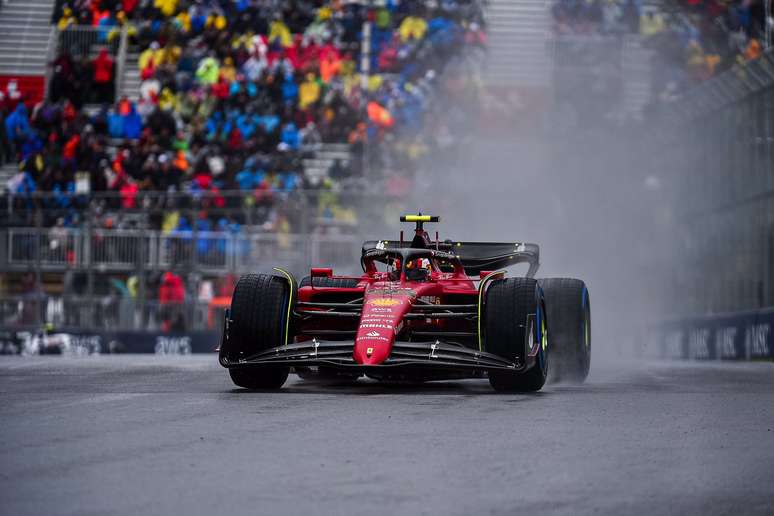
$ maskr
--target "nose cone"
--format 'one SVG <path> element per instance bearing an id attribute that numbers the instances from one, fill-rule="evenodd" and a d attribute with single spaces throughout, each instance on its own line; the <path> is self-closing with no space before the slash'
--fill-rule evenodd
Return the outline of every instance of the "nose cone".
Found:
<path id="1" fill-rule="evenodd" d="M 411 308 L 413 297 L 407 294 L 399 293 L 392 293 L 388 294 L 378 291 L 367 293 L 355 341 L 353 356 L 356 363 L 364 365 L 374 365 L 381 364 L 389 357 L 396 335 L 400 330 L 404 314 Z"/>

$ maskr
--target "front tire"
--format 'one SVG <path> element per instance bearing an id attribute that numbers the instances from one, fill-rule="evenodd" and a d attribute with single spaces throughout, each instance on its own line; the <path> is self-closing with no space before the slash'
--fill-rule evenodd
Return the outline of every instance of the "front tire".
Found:
<path id="1" fill-rule="evenodd" d="M 229 369 L 229 374 L 233 383 L 239 387 L 252 390 L 275 390 L 281 388 L 287 380 L 289 373 L 289 367 L 274 367 L 261 366 L 243 369 Z"/>
<path id="2" fill-rule="evenodd" d="M 589 374 L 591 353 L 591 328 L 590 299 L 588 289 L 583 281 L 570 278 L 551 278 L 539 280 L 546 299 L 548 317 L 551 322 L 550 341 L 553 363 L 552 380 L 576 383 L 583 383 Z"/>
<path id="3" fill-rule="evenodd" d="M 232 363 L 264 350 L 279 346 L 285 343 L 286 334 L 290 331 L 288 323 L 288 305 L 291 301 L 290 289 L 287 281 L 275 276 L 263 274 L 249 274 L 241 277 L 234 290 L 230 312 L 231 321 L 228 342 L 221 349 L 221 353 Z M 289 366 L 249 366 L 228 369 L 232 380 L 237 386 L 249 389 L 278 389 L 284 384 L 289 373 Z"/>
<path id="4" fill-rule="evenodd" d="M 510 278 L 494 281 L 487 290 L 484 309 L 485 321 L 484 327 L 485 333 L 486 351 L 501 356 L 518 363 L 525 363 L 530 347 L 537 342 L 538 350 L 535 365 L 525 372 L 495 371 L 489 373 L 490 384 L 496 390 L 502 392 L 532 392 L 540 390 L 545 383 L 548 370 L 548 352 L 545 339 L 546 331 L 545 303 L 542 292 L 535 279 L 530 278 Z"/>

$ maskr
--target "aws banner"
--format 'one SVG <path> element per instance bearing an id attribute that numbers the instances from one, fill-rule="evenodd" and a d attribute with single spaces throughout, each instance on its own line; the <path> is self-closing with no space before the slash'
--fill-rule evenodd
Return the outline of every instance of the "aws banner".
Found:
<path id="1" fill-rule="evenodd" d="M 0 354 L 42 355 L 47 354 L 82 355 L 129 353 L 142 353 L 162 355 L 185 355 L 195 353 L 213 353 L 219 344 L 220 333 L 213 331 L 199 331 L 183 333 L 167 333 L 132 331 L 102 332 L 74 331 L 70 332 L 44 333 L 8 330 L 0 330 Z"/>
<path id="2" fill-rule="evenodd" d="M 659 327 L 653 328 L 644 335 L 641 344 L 643 354 L 656 358 L 708 360 L 741 360 L 774 359 L 774 308 L 761 311 L 737 313 L 703 317 L 665 323 Z"/>

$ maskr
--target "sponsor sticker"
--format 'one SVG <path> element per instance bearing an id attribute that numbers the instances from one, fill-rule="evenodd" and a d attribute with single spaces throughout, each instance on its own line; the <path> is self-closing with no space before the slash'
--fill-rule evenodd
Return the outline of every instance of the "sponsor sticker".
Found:
<path id="1" fill-rule="evenodd" d="M 384 307 L 395 306 L 400 304 L 402 302 L 398 299 L 392 298 L 375 298 L 368 301 L 369 306 L 370 305 Z"/>
<path id="2" fill-rule="evenodd" d="M 403 295 L 408 296 L 412 298 L 416 297 L 417 293 L 413 289 L 405 287 L 400 287 L 398 283 L 393 286 L 389 286 L 386 288 L 373 289 L 369 291 L 370 294 L 375 295 Z"/>
<path id="3" fill-rule="evenodd" d="M 384 337 L 375 332 L 372 332 L 364 336 L 359 337 L 357 341 L 370 341 L 377 340 L 381 341 L 388 342 L 391 340 L 385 337 Z M 376 335 L 371 335 L 374 333 L 376 333 Z"/>
<path id="4" fill-rule="evenodd" d="M 366 323 L 371 322 L 378 323 L 382 323 L 386 321 L 391 321 L 394 317 L 390 315 L 379 315 L 367 314 L 362 320 L 361 318 L 361 323 Z"/>
<path id="5" fill-rule="evenodd" d="M 377 328 L 393 330 L 393 326 L 389 324 L 379 323 L 361 323 L 359 328 Z"/>

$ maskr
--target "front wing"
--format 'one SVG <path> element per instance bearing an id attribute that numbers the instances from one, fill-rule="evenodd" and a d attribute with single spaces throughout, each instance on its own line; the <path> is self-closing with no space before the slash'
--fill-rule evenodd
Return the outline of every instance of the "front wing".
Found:
<path id="1" fill-rule="evenodd" d="M 396 341 L 393 345 L 390 357 L 380 365 L 364 365 L 356 363 L 353 357 L 354 341 L 328 341 L 313 339 L 308 341 L 278 346 L 235 361 L 222 354 L 220 358 L 221 365 L 228 368 L 235 368 L 267 365 L 300 366 L 304 367 L 325 366 L 350 370 L 354 372 L 369 372 L 406 367 L 427 367 L 475 372 L 499 370 L 522 371 L 526 369 L 524 365 L 512 362 L 500 356 L 453 344 L 438 341 L 428 342 L 408 342 Z"/>

